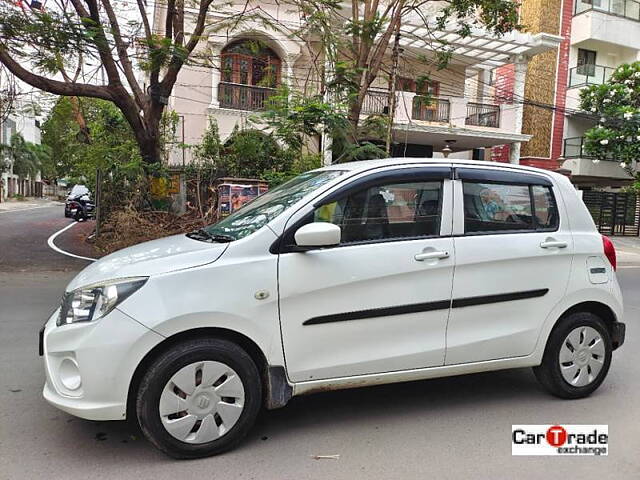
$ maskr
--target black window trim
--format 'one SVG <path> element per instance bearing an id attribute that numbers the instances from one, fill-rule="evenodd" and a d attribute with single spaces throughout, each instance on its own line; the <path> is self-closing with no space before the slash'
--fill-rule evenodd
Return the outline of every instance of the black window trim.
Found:
<path id="1" fill-rule="evenodd" d="M 476 183 L 505 183 L 515 185 L 540 185 L 552 187 L 554 183 L 545 176 L 528 172 L 524 172 L 502 169 L 489 169 L 479 168 L 455 167 L 454 170 L 455 179 Z"/>
<path id="2" fill-rule="evenodd" d="M 472 232 L 467 232 L 466 227 L 466 219 L 464 215 L 464 203 L 463 206 L 463 223 L 464 233 L 455 235 L 455 237 L 472 236 L 503 235 L 528 233 L 555 232 L 559 230 L 560 226 L 560 214 L 558 204 L 553 187 L 553 183 L 545 177 L 535 175 L 521 174 L 518 172 L 504 172 L 496 170 L 491 170 L 491 172 L 497 172 L 498 175 L 492 176 L 487 179 L 478 179 L 470 175 L 467 179 L 460 178 L 459 172 L 456 172 L 456 178 L 461 180 L 463 188 L 465 182 L 470 183 L 496 184 L 518 186 L 527 186 L 528 188 L 532 217 L 535 227 L 530 229 L 498 230 L 492 230 Z M 537 219 L 535 212 L 535 202 L 533 194 L 533 186 L 539 186 L 546 187 L 549 191 L 558 216 L 557 224 L 553 227 L 542 228 L 538 228 Z M 526 177 L 530 178 L 535 181 L 525 182 Z M 516 174 L 516 176 L 510 175 L 500 175 L 501 173 Z M 518 181 L 508 181 L 507 179 L 520 180 Z M 504 181 L 499 178 L 504 176 Z M 478 171 L 479 169 L 467 169 Z"/>
<path id="3" fill-rule="evenodd" d="M 439 225 L 440 230 L 442 226 L 442 214 L 444 186 L 444 179 L 453 179 L 454 167 L 448 166 L 431 166 L 427 165 L 375 172 L 357 179 L 344 185 L 320 200 L 312 204 L 313 210 L 322 206 L 339 200 L 349 195 L 380 185 L 392 182 L 403 183 L 413 183 L 435 181 L 440 181 L 441 187 L 441 193 L 439 201 L 440 220 Z M 289 226 L 285 230 L 271 245 L 269 251 L 273 254 L 277 254 L 331 249 L 374 244 L 440 238 L 448 238 L 453 235 L 442 236 L 439 234 L 408 237 L 398 237 L 342 243 L 334 246 L 322 247 L 299 247 L 292 242 L 294 233 L 297 229 L 313 220 L 313 211 L 311 211 Z"/>

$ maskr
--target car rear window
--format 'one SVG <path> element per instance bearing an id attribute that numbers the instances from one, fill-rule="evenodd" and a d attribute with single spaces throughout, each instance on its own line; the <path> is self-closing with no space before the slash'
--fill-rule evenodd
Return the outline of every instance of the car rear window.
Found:
<path id="1" fill-rule="evenodd" d="M 541 185 L 528 185 L 493 182 L 488 183 L 468 181 L 463 181 L 465 234 L 521 232 L 544 230 L 555 230 L 558 226 L 558 217 L 556 203 L 550 187 Z"/>

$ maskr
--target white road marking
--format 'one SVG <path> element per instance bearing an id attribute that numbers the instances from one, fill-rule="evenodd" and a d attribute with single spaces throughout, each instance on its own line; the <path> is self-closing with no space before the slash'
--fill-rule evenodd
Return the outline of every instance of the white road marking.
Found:
<path id="1" fill-rule="evenodd" d="M 59 253 L 72 257 L 85 260 L 92 261 L 96 261 L 96 259 L 77 255 L 67 252 L 59 248 L 54 244 L 54 240 L 61 234 L 72 227 L 79 222 L 73 221 L 73 222 L 53 234 L 48 238 L 47 242 L 50 248 Z"/>

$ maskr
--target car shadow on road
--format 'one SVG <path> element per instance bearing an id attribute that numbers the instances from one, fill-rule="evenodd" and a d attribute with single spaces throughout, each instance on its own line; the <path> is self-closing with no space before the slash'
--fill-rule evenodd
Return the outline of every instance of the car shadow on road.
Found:
<path id="1" fill-rule="evenodd" d="M 541 397 L 550 398 L 538 385 L 530 369 L 516 369 L 485 373 L 321 393 L 293 398 L 287 406 L 282 409 L 262 412 L 255 428 L 239 448 L 238 455 L 260 445 L 261 441 L 279 437 L 291 437 L 303 432 L 320 430 L 327 436 L 347 422 L 351 425 L 362 425 L 363 435 L 374 425 L 388 426 L 406 421 L 407 417 L 422 418 L 440 418 L 444 415 L 453 422 L 460 416 L 465 418 L 507 403 L 517 404 L 519 400 L 533 401 Z M 98 422 L 68 418 L 70 430 L 66 434 L 85 440 L 91 438 L 102 448 L 113 449 L 113 454 L 131 456 L 166 458 L 143 439 L 139 429 L 130 422 Z"/>

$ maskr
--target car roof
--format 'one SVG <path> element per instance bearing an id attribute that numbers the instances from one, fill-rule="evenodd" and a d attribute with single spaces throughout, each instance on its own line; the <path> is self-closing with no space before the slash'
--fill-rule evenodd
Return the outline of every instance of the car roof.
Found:
<path id="1" fill-rule="evenodd" d="M 436 165 L 465 166 L 471 167 L 475 166 L 499 168 L 507 170 L 528 172 L 562 177 L 562 175 L 548 170 L 532 167 L 508 163 L 450 158 L 425 158 L 399 157 L 393 158 L 377 159 L 335 164 L 321 168 L 320 170 L 345 170 L 353 172 L 369 170 L 373 168 L 398 165 L 419 164 L 429 165 L 430 164 Z"/>

